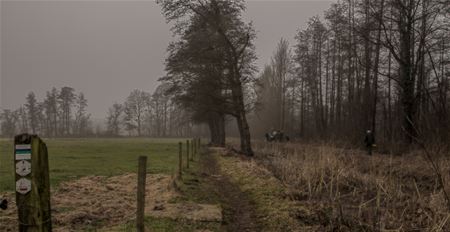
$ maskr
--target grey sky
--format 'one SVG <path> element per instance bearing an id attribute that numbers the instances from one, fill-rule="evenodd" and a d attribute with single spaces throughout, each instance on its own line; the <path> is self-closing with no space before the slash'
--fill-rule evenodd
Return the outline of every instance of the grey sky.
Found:
<path id="1" fill-rule="evenodd" d="M 0 108 L 16 108 L 25 102 L 26 93 L 34 91 L 40 100 L 44 97 L 46 91 L 54 87 L 70 86 L 85 94 L 89 102 L 89 112 L 96 118 L 103 118 L 109 106 L 116 102 L 122 102 L 134 88 L 153 91 L 157 84 L 157 79 L 164 74 L 164 60 L 166 56 L 166 48 L 171 39 L 170 26 L 166 24 L 158 5 L 152 1 L 8 1 L 1 0 L 0 8 L 0 52 L 1 56 L 0 67 Z M 244 16 L 246 20 L 252 20 L 257 31 L 256 49 L 259 59 L 257 63 L 260 68 L 268 62 L 279 39 L 283 37 L 294 43 L 294 37 L 298 28 L 304 28 L 308 19 L 315 15 L 319 15 L 330 6 L 332 1 L 274 1 L 248 1 Z"/>

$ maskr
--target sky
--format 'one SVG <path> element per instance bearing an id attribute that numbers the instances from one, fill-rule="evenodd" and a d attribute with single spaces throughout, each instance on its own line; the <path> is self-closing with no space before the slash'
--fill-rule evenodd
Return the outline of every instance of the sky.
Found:
<path id="1" fill-rule="evenodd" d="M 166 49 L 172 38 L 170 27 L 162 16 L 160 7 L 153 1 L 133 1 L 129 0 L 115 1 L 99 0 L 95 1 L 79 0 L 48 1 L 32 0 L 0 0 L 0 108 L 5 109 L 15 109 L 24 104 L 26 95 L 30 92 L 34 92 L 39 100 L 43 99 L 46 92 L 53 87 L 60 88 L 66 86 L 72 87 L 78 92 L 83 92 L 88 100 L 88 110 L 94 119 L 104 118 L 109 107 L 115 102 L 122 103 L 132 90 L 137 89 L 152 92 L 158 84 L 158 79 L 164 75 L 164 62 L 167 55 Z M 261 71 L 264 65 L 269 62 L 278 42 L 282 38 L 287 39 L 292 46 L 295 42 L 294 38 L 297 31 L 304 28 L 310 17 L 323 14 L 333 1 L 321 0 L 310 1 L 300 0 L 283 1 L 277 0 L 249 0 L 243 16 L 246 21 L 252 21 L 257 32 L 257 38 L 255 42 L 258 57 L 257 65 Z"/>

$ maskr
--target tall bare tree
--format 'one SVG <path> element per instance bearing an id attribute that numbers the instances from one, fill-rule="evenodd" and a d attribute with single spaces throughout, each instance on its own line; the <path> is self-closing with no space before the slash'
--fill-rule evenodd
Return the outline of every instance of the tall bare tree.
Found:
<path id="1" fill-rule="evenodd" d="M 127 124 L 127 129 L 130 133 L 135 130 L 137 131 L 137 135 L 140 136 L 142 135 L 143 123 L 144 116 L 146 108 L 146 102 L 149 100 L 150 96 L 149 94 L 143 91 L 135 89 L 137 90 L 133 90 L 127 98 L 124 104 L 125 120 L 126 126 Z"/>
<path id="2" fill-rule="evenodd" d="M 76 96 L 74 92 L 75 91 L 73 88 L 69 87 L 62 87 L 59 93 L 58 100 L 61 111 L 60 118 L 61 116 L 61 135 L 66 136 L 70 135 L 71 131 L 71 121 L 72 117 L 71 110 L 76 98 Z"/>
<path id="3" fill-rule="evenodd" d="M 78 136 L 85 136 L 89 134 L 90 114 L 87 113 L 87 110 L 88 102 L 83 93 L 81 92 L 76 96 L 75 105 L 76 112 L 75 113 L 75 118 L 73 124 L 73 133 Z"/>
<path id="4" fill-rule="evenodd" d="M 34 93 L 32 92 L 31 92 L 27 95 L 25 107 L 27 108 L 31 130 L 33 134 L 36 134 L 37 130 L 38 127 L 39 129 L 38 121 L 39 113 L 38 104 Z"/>
<path id="5" fill-rule="evenodd" d="M 109 108 L 106 120 L 107 126 L 107 130 L 108 134 L 115 136 L 119 136 L 121 131 L 121 126 L 123 122 L 123 113 L 124 109 L 123 105 L 118 103 L 115 103 Z"/>

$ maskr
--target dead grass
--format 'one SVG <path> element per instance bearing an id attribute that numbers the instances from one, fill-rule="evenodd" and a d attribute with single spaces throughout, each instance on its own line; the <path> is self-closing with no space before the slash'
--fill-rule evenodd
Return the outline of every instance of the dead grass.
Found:
<path id="1" fill-rule="evenodd" d="M 111 227 L 119 225 L 123 225 L 134 220 L 136 209 L 136 191 L 137 181 L 136 174 L 124 174 L 124 175 L 109 177 L 103 176 L 88 176 L 72 181 L 62 183 L 52 195 L 52 223 L 54 227 L 54 231 L 85 231 L 103 229 L 107 231 L 115 231 Z M 160 174 L 147 174 L 146 182 L 146 204 L 145 215 L 155 218 L 182 219 L 197 221 L 222 221 L 221 207 L 214 205 L 198 204 L 191 202 L 185 202 L 174 204 L 169 202 L 180 194 L 173 188 L 173 179 L 170 175 Z M 0 231 L 15 231 L 17 226 L 17 209 L 12 201 L 6 215 L 1 214 L 0 225 Z M 12 194 L 9 199 L 13 199 Z"/>
<path id="2" fill-rule="evenodd" d="M 307 209 L 286 198 L 283 184 L 277 179 L 273 175 L 269 170 L 256 162 L 252 159 L 245 159 L 229 151 L 216 149 L 214 152 L 221 170 L 223 174 L 229 176 L 231 181 L 239 186 L 241 191 L 249 196 L 255 207 L 257 219 L 257 223 L 261 225 L 260 231 L 316 231 L 314 226 L 305 225 L 293 217 L 293 213 L 301 211 L 307 213 Z"/>
<path id="3" fill-rule="evenodd" d="M 367 156 L 364 152 L 339 148 L 329 145 L 282 144 L 259 142 L 255 144 L 256 158 L 272 171 L 277 178 L 289 188 L 288 195 L 291 200 L 301 203 L 314 213 L 308 214 L 299 211 L 296 219 L 313 224 L 319 223 L 324 230 L 353 231 L 450 231 L 450 213 L 447 208 L 442 189 L 435 174 L 421 154 L 410 154 L 401 156 L 381 155 Z M 444 180 L 448 189 L 450 184 L 450 158 L 436 158 L 440 165 Z"/>

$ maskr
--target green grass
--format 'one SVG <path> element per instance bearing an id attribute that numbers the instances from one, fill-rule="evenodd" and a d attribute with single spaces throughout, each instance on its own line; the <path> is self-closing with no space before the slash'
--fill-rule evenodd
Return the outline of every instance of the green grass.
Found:
<path id="1" fill-rule="evenodd" d="M 220 200 L 213 190 L 214 187 L 207 178 L 200 174 L 201 169 L 199 161 L 197 156 L 194 161 L 190 161 L 190 168 L 186 169 L 184 162 L 183 167 L 182 180 L 176 180 L 176 186 L 181 196 L 172 199 L 170 203 L 191 202 L 207 204 L 219 204 Z M 146 216 L 145 219 L 145 226 L 149 231 L 160 232 L 177 232 L 181 231 L 186 232 L 205 231 L 203 230 L 218 232 L 224 231 L 220 222 L 207 222 L 193 221 L 185 219 L 181 219 L 175 220 L 171 219 L 157 218 Z M 131 221 L 126 224 L 115 228 L 107 228 L 107 231 L 122 232 L 136 232 L 135 221 Z"/>
<path id="2" fill-rule="evenodd" d="M 193 202 L 207 204 L 219 204 L 220 200 L 213 190 L 214 187 L 207 178 L 200 173 L 202 169 L 200 162 L 201 156 L 207 155 L 204 153 L 195 157 L 194 161 L 190 161 L 190 165 L 189 169 L 186 169 L 185 159 L 183 159 L 183 166 L 182 179 L 175 182 L 177 190 L 180 194 L 179 196 L 171 200 L 170 203 Z M 156 218 L 149 216 L 145 216 L 145 226 L 149 231 L 160 232 L 177 232 L 181 231 L 186 232 L 204 231 L 204 230 L 217 232 L 224 231 L 220 222 L 207 222 L 195 221 L 184 219 L 178 219 L 176 220 L 164 218 Z M 136 231 L 135 221 L 129 221 L 128 223 L 111 228 L 103 228 L 100 232 L 132 232 Z"/>
<path id="3" fill-rule="evenodd" d="M 214 154 L 223 173 L 230 177 L 231 181 L 239 186 L 242 191 L 247 194 L 254 205 L 256 209 L 257 216 L 262 224 L 262 231 L 317 231 L 310 228 L 300 228 L 300 225 L 297 220 L 292 217 L 292 213 L 299 211 L 303 213 L 305 209 L 303 206 L 294 204 L 293 202 L 283 196 L 284 186 L 274 177 L 266 172 L 261 170 L 259 171 L 255 165 L 244 164 L 244 162 L 253 162 L 251 161 L 241 161 L 239 158 L 231 156 L 226 157 Z"/>
<path id="4" fill-rule="evenodd" d="M 187 140 L 183 139 L 159 139 L 137 138 L 118 138 L 116 139 L 43 139 L 47 145 L 49 154 L 50 180 L 53 187 L 57 187 L 60 182 L 91 175 L 113 176 L 137 171 L 138 156 L 143 155 L 148 156 L 148 173 L 175 174 L 178 166 L 178 142 Z M 175 198 L 172 202 L 181 202 L 190 201 L 200 203 L 215 203 L 219 201 L 205 189 L 211 188 L 206 179 L 199 174 L 198 155 L 195 161 L 190 163 L 190 169 L 183 171 L 183 180 L 175 182 L 182 196 Z M 153 231 L 196 231 L 200 229 L 207 229 L 213 231 L 220 231 L 220 222 L 199 222 L 181 219 L 177 220 L 150 217 L 146 216 L 146 227 Z M 0 192 L 13 191 L 14 187 L 14 164 L 13 145 L 12 141 L 0 139 Z M 101 228 L 101 222 L 90 227 L 80 228 L 76 231 L 135 231 L 135 221 L 130 221 L 112 228 Z"/>
<path id="5" fill-rule="evenodd" d="M 194 202 L 204 204 L 220 204 L 220 198 L 215 192 L 215 187 L 207 177 L 203 176 L 200 172 L 201 168 L 198 160 L 196 159 L 195 161 L 190 163 L 190 170 L 183 170 L 182 180 L 176 180 L 176 186 L 178 191 L 183 194 L 173 199 L 172 199 L 171 203 L 186 202 Z"/>
<path id="6" fill-rule="evenodd" d="M 178 142 L 185 140 L 173 139 L 122 138 L 117 139 L 44 139 L 47 145 L 49 154 L 50 178 L 51 184 L 54 188 L 62 181 L 73 179 L 89 175 L 101 175 L 108 176 L 119 175 L 124 173 L 137 171 L 138 156 L 143 155 L 148 156 L 148 173 L 158 173 L 171 174 L 175 172 L 177 166 L 178 152 Z M 9 191 L 13 191 L 14 187 L 14 176 L 13 145 L 12 141 L 0 140 L 0 192 Z"/>
<path id="7" fill-rule="evenodd" d="M 57 187 L 60 182 L 91 175 L 113 176 L 137 171 L 138 156 L 143 155 L 148 156 L 148 173 L 175 174 L 178 166 L 178 142 L 186 140 L 176 139 L 119 138 L 118 138 L 116 139 L 44 139 L 47 145 L 49 154 L 50 180 L 53 187 Z M 183 170 L 183 180 L 176 182 L 182 196 L 173 200 L 174 202 L 191 201 L 201 203 L 208 203 L 215 200 L 207 199 L 211 197 L 204 190 L 207 184 L 204 178 L 199 175 L 198 156 L 195 162 L 190 163 L 190 170 Z M 188 220 L 177 220 L 146 217 L 146 227 L 154 231 L 195 231 L 199 229 L 209 229 L 213 231 L 219 231 L 220 223 L 197 222 Z M 12 141 L 0 140 L 0 192 L 13 191 L 14 187 L 14 158 Z M 135 231 L 133 220 L 113 228 L 103 228 L 102 231 Z M 80 228 L 80 231 L 96 231 L 100 229 L 94 225 L 90 228 Z"/>

